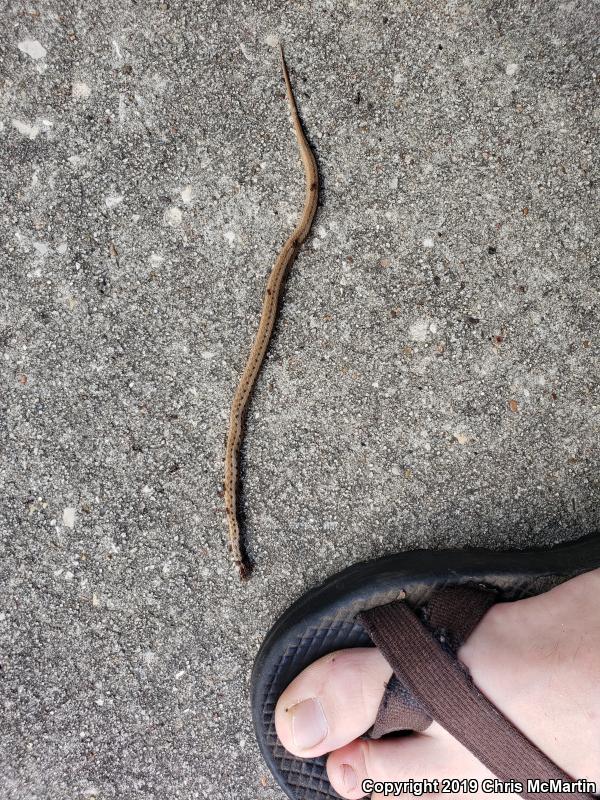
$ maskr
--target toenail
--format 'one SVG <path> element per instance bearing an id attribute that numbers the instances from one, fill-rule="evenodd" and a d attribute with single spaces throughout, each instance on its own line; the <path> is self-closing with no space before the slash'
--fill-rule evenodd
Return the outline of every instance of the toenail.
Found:
<path id="1" fill-rule="evenodd" d="M 328 732 L 328 725 L 320 702 L 315 698 L 310 698 L 292 706 L 289 710 L 292 716 L 292 735 L 295 746 L 302 750 L 308 749 L 315 746 L 325 738 Z"/>
<path id="2" fill-rule="evenodd" d="M 357 786 L 358 781 L 356 771 L 348 764 L 342 764 L 341 769 L 342 781 L 345 791 L 353 791 Z"/>

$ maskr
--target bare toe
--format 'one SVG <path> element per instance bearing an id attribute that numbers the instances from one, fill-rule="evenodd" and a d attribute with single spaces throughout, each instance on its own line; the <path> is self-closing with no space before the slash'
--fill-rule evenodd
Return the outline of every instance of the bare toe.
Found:
<path id="1" fill-rule="evenodd" d="M 387 682 L 391 676 L 392 670 L 379 651 L 374 648 L 356 648 L 329 654 L 310 665 L 288 686 L 279 699 L 275 713 L 275 722 L 278 736 L 285 748 L 294 754 L 303 757 L 315 757 L 340 748 L 365 733 L 373 724 Z"/>

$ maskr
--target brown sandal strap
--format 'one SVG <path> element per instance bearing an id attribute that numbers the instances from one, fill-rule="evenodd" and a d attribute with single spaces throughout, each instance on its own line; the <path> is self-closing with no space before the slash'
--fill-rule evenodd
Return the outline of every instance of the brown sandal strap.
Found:
<path id="1" fill-rule="evenodd" d="M 425 613 L 427 624 L 438 640 L 444 641 L 455 653 L 469 637 L 486 613 L 497 601 L 498 597 L 496 593 L 483 587 L 457 586 L 435 591 L 426 606 Z"/>
<path id="2" fill-rule="evenodd" d="M 426 712 L 467 748 L 501 781 L 513 781 L 522 785 L 521 796 L 530 800 L 588 800 L 594 796 L 576 791 L 556 791 L 542 792 L 528 791 L 528 780 L 557 781 L 559 788 L 565 782 L 572 784 L 573 780 L 518 730 L 476 687 L 467 671 L 450 650 L 439 643 L 404 601 L 396 602 L 360 613 L 356 618 L 383 654 L 399 680 L 420 701 Z"/>
<path id="3" fill-rule="evenodd" d="M 480 587 L 459 586 L 435 591 L 425 606 L 420 609 L 428 625 L 438 640 L 456 652 L 467 639 L 490 607 L 496 602 L 497 596 L 493 591 Z M 404 731 L 424 732 L 433 720 L 423 706 L 406 685 L 394 674 L 386 686 L 377 714 L 376 720 L 368 735 L 374 740 L 393 732 Z"/>

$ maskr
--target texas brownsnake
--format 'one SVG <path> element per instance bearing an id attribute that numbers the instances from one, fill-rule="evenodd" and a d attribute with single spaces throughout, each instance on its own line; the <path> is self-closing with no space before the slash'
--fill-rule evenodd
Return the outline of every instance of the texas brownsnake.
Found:
<path id="1" fill-rule="evenodd" d="M 316 161 L 302 130 L 282 48 L 280 47 L 281 64 L 289 107 L 305 173 L 305 200 L 302 215 L 296 227 L 285 243 L 275 262 L 267 283 L 258 330 L 243 372 L 233 398 L 226 446 L 224 492 L 225 505 L 229 529 L 229 546 L 233 560 L 242 579 L 250 577 L 251 567 L 241 540 L 240 527 L 237 514 L 238 458 L 242 438 L 244 417 L 253 388 L 264 359 L 274 325 L 286 271 L 293 261 L 309 232 L 318 202 L 318 175 Z"/>

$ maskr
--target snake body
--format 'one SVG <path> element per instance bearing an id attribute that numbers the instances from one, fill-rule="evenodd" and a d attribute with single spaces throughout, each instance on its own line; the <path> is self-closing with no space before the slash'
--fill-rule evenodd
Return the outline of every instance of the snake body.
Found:
<path id="1" fill-rule="evenodd" d="M 272 268 L 267 284 L 257 333 L 244 369 L 233 398 L 226 444 L 224 490 L 224 498 L 229 531 L 229 550 L 242 580 L 249 579 L 251 567 L 242 542 L 237 510 L 239 473 L 238 460 L 243 433 L 244 419 L 250 397 L 265 356 L 276 319 L 278 307 L 287 270 L 294 260 L 302 244 L 308 236 L 318 201 L 318 172 L 315 158 L 303 132 L 282 48 L 280 46 L 280 58 L 288 103 L 305 175 L 305 199 L 301 218 L 283 246 Z"/>

